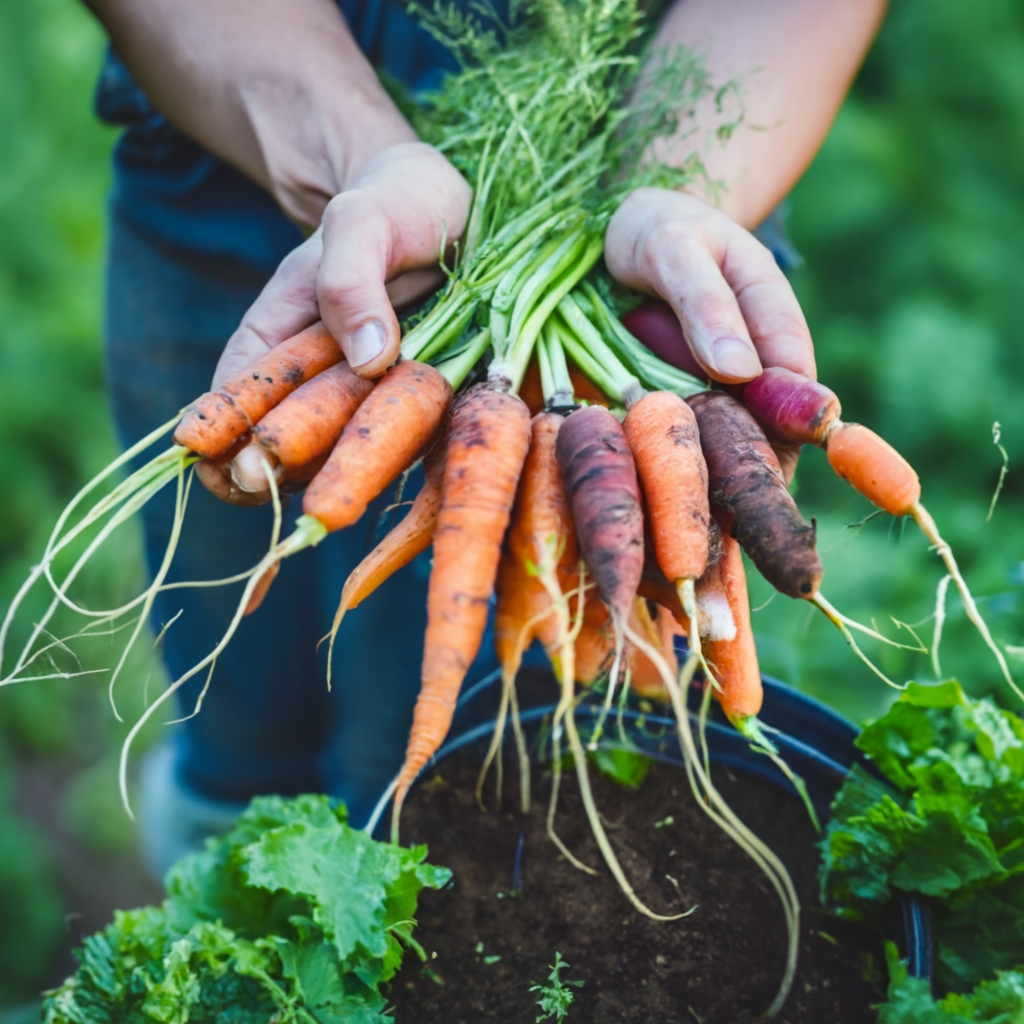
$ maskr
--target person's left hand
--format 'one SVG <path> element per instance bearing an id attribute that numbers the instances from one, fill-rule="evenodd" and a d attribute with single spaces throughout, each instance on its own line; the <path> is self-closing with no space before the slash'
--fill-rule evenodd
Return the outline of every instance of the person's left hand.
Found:
<path id="1" fill-rule="evenodd" d="M 768 249 L 734 221 L 704 201 L 684 193 L 645 187 L 630 194 L 614 215 L 605 234 L 605 259 L 610 273 L 623 284 L 664 300 L 675 314 L 688 350 L 657 353 L 687 370 L 694 359 L 707 376 L 724 384 L 737 384 L 757 377 L 764 367 L 779 366 L 816 379 L 813 345 L 808 327 L 793 290 Z"/>

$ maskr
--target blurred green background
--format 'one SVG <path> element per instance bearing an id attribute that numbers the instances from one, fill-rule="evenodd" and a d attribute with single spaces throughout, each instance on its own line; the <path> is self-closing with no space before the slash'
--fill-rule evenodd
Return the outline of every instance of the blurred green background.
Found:
<path id="1" fill-rule="evenodd" d="M 1024 287 L 1024 7 L 1012 0 L 969 5 L 950 0 L 898 0 L 820 156 L 792 196 L 791 233 L 806 262 L 793 278 L 816 338 L 821 378 L 841 393 L 847 419 L 869 422 L 908 457 L 921 472 L 925 500 L 950 540 L 1000 644 L 1024 643 L 1024 332 L 1020 310 Z M 91 118 L 90 101 L 104 36 L 77 0 L 35 0 L 0 6 L 0 462 L 6 486 L 0 512 L 0 607 L 5 609 L 65 502 L 115 451 L 104 395 L 100 341 L 104 207 L 113 134 Z M 124 729 L 111 716 L 102 677 L 84 677 L 0 690 L 0 1008 L 16 1006 L 66 971 L 69 942 L 104 923 L 111 908 L 152 898 L 133 847 L 133 832 L 117 801 L 114 756 Z M 833 477 L 818 450 L 802 459 L 796 486 L 804 513 L 817 517 L 826 569 L 825 593 L 845 612 L 897 636 L 889 616 L 914 625 L 929 640 L 940 565 L 914 526 L 879 516 L 859 526 L 872 509 Z M 764 669 L 860 718 L 879 713 L 892 693 L 852 656 L 829 623 L 753 579 L 752 598 Z M 992 658 L 965 623 L 960 602 L 950 594 L 942 667 L 973 690 L 1008 700 Z M 128 531 L 82 583 L 81 599 L 95 607 L 113 604 L 142 579 L 137 538 Z M 140 708 L 142 685 L 159 686 L 161 670 L 151 654 L 141 652 L 121 687 L 127 719 Z M 865 649 L 896 679 L 933 677 L 926 658 L 865 642 Z M 998 419 L 1012 465 L 991 523 L 985 517 L 1002 462 L 991 435 Z M 84 668 L 102 667 L 110 657 L 97 639 L 76 645 Z M 1024 680 L 1024 662 L 1010 661 Z"/>

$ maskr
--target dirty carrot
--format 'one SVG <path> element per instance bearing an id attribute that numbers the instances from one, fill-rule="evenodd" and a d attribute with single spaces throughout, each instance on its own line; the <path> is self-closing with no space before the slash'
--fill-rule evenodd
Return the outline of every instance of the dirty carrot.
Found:
<path id="1" fill-rule="evenodd" d="M 627 618 L 642 575 L 644 551 L 642 507 L 636 465 L 622 426 L 608 410 L 598 406 L 589 406 L 573 412 L 564 422 L 557 438 L 557 454 L 565 482 L 579 545 L 585 561 L 614 617 Z"/>
<path id="2" fill-rule="evenodd" d="M 405 359 L 388 370 L 345 427 L 338 442 L 324 466 L 305 492 L 302 510 L 316 519 L 330 532 L 352 525 L 364 514 L 368 505 L 415 460 L 434 437 L 451 403 L 453 390 L 443 375 L 429 365 Z"/>
<path id="3" fill-rule="evenodd" d="M 694 581 L 702 575 L 707 565 L 709 520 L 708 473 L 696 419 L 690 406 L 678 395 L 663 390 L 646 394 L 632 405 L 622 424 L 634 456 L 644 495 L 655 556 L 663 573 L 676 589 L 681 603 L 691 622 L 696 616 Z M 695 630 L 691 641 L 699 653 L 699 630 Z"/>
<path id="4" fill-rule="evenodd" d="M 273 348 L 253 363 L 229 379 L 216 391 L 204 394 L 187 408 L 174 434 L 174 442 L 205 457 L 215 456 L 228 448 L 288 395 L 316 375 L 341 361 L 342 351 L 322 323 L 317 323 Z"/>
<path id="5" fill-rule="evenodd" d="M 526 405 L 517 397 L 481 384 L 463 394 L 454 407 L 449 429 L 441 503 L 434 540 L 434 561 L 428 589 L 428 620 L 425 637 L 421 685 L 404 762 L 396 783 L 391 832 L 396 837 L 402 804 L 417 774 L 439 747 L 448 731 L 461 684 L 481 644 L 498 568 L 502 541 L 510 518 L 517 486 L 530 443 L 530 418 Z"/>
<path id="6" fill-rule="evenodd" d="M 747 586 L 740 545 L 731 535 L 728 514 L 718 512 L 715 517 L 717 526 L 715 558 L 709 562 L 706 572 L 698 584 L 698 598 L 701 608 L 718 603 L 727 605 L 733 629 L 725 629 L 720 639 L 707 639 L 704 644 L 704 655 L 718 685 L 715 694 L 730 721 L 741 730 L 745 720 L 756 716 L 762 707 L 763 689 L 751 623 Z M 721 621 L 721 610 L 716 608 L 716 613 L 708 616 L 709 621 Z"/>
<path id="7" fill-rule="evenodd" d="M 726 393 L 710 391 L 691 396 L 688 401 L 696 416 L 703 452 L 707 463 L 711 504 L 729 512 L 733 534 L 765 578 L 778 590 L 792 597 L 810 599 L 817 592 L 823 571 L 816 547 L 816 529 L 802 518 L 788 490 L 780 465 L 762 430 L 753 417 L 736 399 Z"/>
<path id="8" fill-rule="evenodd" d="M 252 441 L 233 458 L 231 468 L 234 481 L 241 490 L 258 493 L 267 489 L 266 475 L 262 465 L 264 460 L 268 461 L 279 486 L 293 488 L 309 483 L 338 441 L 343 429 L 373 389 L 375 383 L 359 376 L 346 361 L 326 369 L 294 391 L 268 412 L 252 431 Z"/>

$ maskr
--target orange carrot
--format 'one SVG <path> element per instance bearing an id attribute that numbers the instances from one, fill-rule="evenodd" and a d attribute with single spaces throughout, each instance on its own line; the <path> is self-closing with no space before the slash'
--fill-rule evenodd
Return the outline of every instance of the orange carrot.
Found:
<path id="1" fill-rule="evenodd" d="M 356 607 L 385 581 L 429 547 L 433 539 L 440 499 L 445 460 L 443 443 L 439 442 L 431 449 L 424 461 L 425 477 L 424 484 L 414 500 L 407 514 L 360 563 L 349 576 L 343 588 L 341 606 L 345 611 Z"/>
<path id="2" fill-rule="evenodd" d="M 342 351 L 322 323 L 318 323 L 276 346 L 249 366 L 229 379 L 215 392 L 207 392 L 188 407 L 174 434 L 174 442 L 207 458 L 221 454 L 287 396 L 308 380 L 342 360 Z"/>
<path id="3" fill-rule="evenodd" d="M 507 681 L 515 678 L 523 655 L 537 635 L 538 622 L 537 618 L 551 602 L 541 583 L 527 572 L 518 559 L 507 552 L 501 556 L 496 589 L 497 596 L 495 614 L 495 653 Z"/>
<path id="4" fill-rule="evenodd" d="M 703 646 L 704 657 L 721 687 L 715 694 L 728 718 L 741 730 L 746 720 L 757 715 L 762 705 L 763 690 L 751 622 L 745 572 L 740 545 L 730 534 L 731 524 L 727 515 L 716 513 L 717 530 L 714 556 L 696 588 L 703 621 L 721 623 L 721 611 L 715 608 L 708 614 L 704 613 L 715 601 L 724 602 L 730 612 L 734 628 L 730 637 L 727 630 L 720 630 L 721 639 L 705 638 Z"/>
<path id="5" fill-rule="evenodd" d="M 895 449 L 869 428 L 855 423 L 840 423 L 827 435 L 826 449 L 829 462 L 834 471 L 878 507 L 894 516 L 911 514 L 921 495 L 919 478 L 911 466 Z"/>
<path id="6" fill-rule="evenodd" d="M 684 400 L 671 392 L 648 392 L 630 408 L 623 425 L 635 459 L 644 495 L 656 558 L 667 579 L 672 582 L 701 577 L 707 564 L 709 510 L 707 466 L 701 450 L 696 418 Z"/>
<path id="7" fill-rule="evenodd" d="M 696 615 L 694 581 L 702 575 L 707 564 L 710 511 L 708 495 L 708 470 L 703 453 L 696 419 L 689 405 L 677 395 L 662 390 L 646 394 L 630 408 L 623 425 L 636 461 L 647 509 L 649 527 L 658 564 L 675 589 L 688 617 Z M 699 631 L 693 637 L 694 650 L 699 654 Z"/>
<path id="8" fill-rule="evenodd" d="M 344 427 L 373 389 L 374 382 L 357 375 L 346 361 L 327 369 L 300 387 L 267 413 L 252 432 L 252 443 L 236 455 L 232 463 L 232 477 L 240 489 L 256 492 L 267 490 L 268 486 L 263 463 L 268 462 L 279 486 L 294 490 L 305 485 L 316 475 L 338 440 Z"/>
<path id="9" fill-rule="evenodd" d="M 364 514 L 368 505 L 416 459 L 436 434 L 451 403 L 452 390 L 447 380 L 429 365 L 406 359 L 390 368 L 345 427 L 330 457 L 305 492 L 303 510 L 331 532 L 352 525 Z"/>
<path id="10" fill-rule="evenodd" d="M 591 686 L 611 667 L 616 647 L 613 624 L 607 608 L 596 589 L 591 588 L 585 598 L 582 627 L 575 641 L 575 681 L 584 686 Z M 560 666 L 552 658 L 557 675 Z"/>
<path id="11" fill-rule="evenodd" d="M 259 608 L 280 570 L 281 563 L 277 561 L 270 565 L 262 574 L 247 603 L 243 614 L 247 616 L 252 614 Z"/>
<path id="12" fill-rule="evenodd" d="M 674 641 L 680 630 L 670 613 L 659 606 L 653 618 L 644 600 L 639 597 L 635 604 L 631 627 L 633 631 L 640 634 L 659 650 L 673 676 L 678 675 L 678 663 L 675 652 Z M 631 650 L 630 671 L 630 683 L 633 690 L 641 697 L 668 702 L 669 696 L 661 669 L 638 647 Z"/>
<path id="13" fill-rule="evenodd" d="M 528 567 L 540 567 L 553 555 L 558 558 L 558 576 L 563 592 L 573 591 L 578 585 L 578 549 L 556 451 L 557 436 L 565 418 L 555 413 L 540 413 L 531 421 L 531 442 L 520 480 L 515 507 L 508 533 L 507 544 L 509 556 L 516 565 L 518 576 L 514 581 L 510 575 L 508 584 L 524 591 L 516 602 L 528 619 L 537 617 L 551 604 L 549 594 Z M 556 650 L 560 643 L 558 618 L 553 614 L 536 620 L 524 649 L 534 637 L 539 637 L 549 653 Z M 502 603 L 499 587 L 499 609 Z"/>
<path id="14" fill-rule="evenodd" d="M 481 643 L 498 568 L 502 541 L 508 525 L 518 482 L 529 447 L 531 426 L 528 409 L 519 398 L 482 384 L 465 392 L 455 404 L 449 430 L 441 504 L 434 541 L 434 558 L 428 593 L 428 612 L 421 685 L 403 767 L 397 779 L 392 829 L 395 836 L 402 803 L 418 772 L 438 749 L 448 731 L 460 687 Z"/>

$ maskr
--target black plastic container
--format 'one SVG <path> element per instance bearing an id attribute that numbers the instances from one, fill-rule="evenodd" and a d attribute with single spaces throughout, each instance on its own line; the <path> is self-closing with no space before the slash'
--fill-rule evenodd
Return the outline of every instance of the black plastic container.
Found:
<path id="1" fill-rule="evenodd" d="M 854 763 L 877 776 L 875 768 L 853 744 L 859 729 L 823 704 L 770 677 L 764 677 L 764 704 L 759 717 L 790 768 L 804 779 L 810 797 L 823 824 L 830 816 L 830 804 Z M 908 963 L 910 976 L 932 979 L 933 966 L 932 932 L 928 909 L 918 898 L 900 893 L 887 918 L 888 931 Z M 729 724 L 715 704 L 706 729 L 712 763 L 763 778 L 799 799 L 793 785 L 767 756 L 753 752 L 749 743 Z M 500 696 L 500 675 L 495 672 L 467 690 L 459 700 L 449 740 L 434 759 L 438 761 L 463 747 L 491 737 Z M 664 708 L 644 709 L 632 696 L 622 712 L 623 730 L 631 746 L 660 761 L 683 768 L 674 719 L 664 716 Z M 518 687 L 521 721 L 528 732 L 536 733 L 556 708 L 550 697 L 558 690 L 549 670 L 523 670 Z M 596 694 L 579 705 L 575 717 L 584 728 L 600 713 L 600 699 Z M 618 711 L 613 711 L 606 725 L 604 744 L 619 746 Z M 694 687 L 690 694 L 691 717 L 695 720 L 701 694 Z"/>

